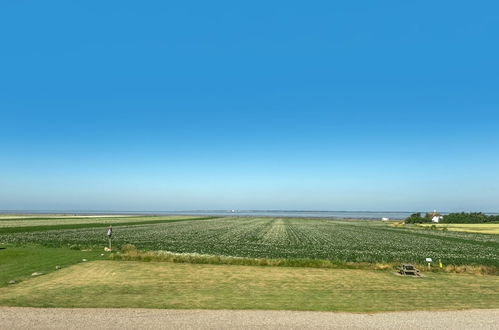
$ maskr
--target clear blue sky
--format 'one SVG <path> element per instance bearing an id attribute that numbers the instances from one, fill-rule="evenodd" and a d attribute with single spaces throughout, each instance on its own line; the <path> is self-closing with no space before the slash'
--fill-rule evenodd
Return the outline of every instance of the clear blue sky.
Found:
<path id="1" fill-rule="evenodd" d="M 3 1 L 0 5 L 0 187 L 0 209 L 125 210 L 258 209 L 499 211 L 499 5 L 494 1 L 216 1 Z"/>

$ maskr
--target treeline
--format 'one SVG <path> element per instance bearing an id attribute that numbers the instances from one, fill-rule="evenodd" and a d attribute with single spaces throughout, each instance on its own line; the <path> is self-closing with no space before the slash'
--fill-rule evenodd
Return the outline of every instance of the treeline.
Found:
<path id="1" fill-rule="evenodd" d="M 443 216 L 439 223 L 482 223 L 499 222 L 499 215 L 487 215 L 481 212 L 468 213 L 463 212 L 459 213 L 451 213 Z M 405 219 L 405 223 L 431 223 L 434 215 L 433 213 L 426 213 L 423 217 L 422 213 L 417 212 Z"/>

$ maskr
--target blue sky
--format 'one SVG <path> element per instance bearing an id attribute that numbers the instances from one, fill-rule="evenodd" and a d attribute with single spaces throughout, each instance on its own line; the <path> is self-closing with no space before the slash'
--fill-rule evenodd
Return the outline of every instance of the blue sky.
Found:
<path id="1" fill-rule="evenodd" d="M 499 37 L 498 4 L 494 1 L 375 1 L 254 1 L 242 3 L 230 1 L 83 1 L 5 1 L 0 4 L 0 147 L 0 209 L 96 210 L 285 209 L 326 210 L 392 210 L 499 211 Z"/>

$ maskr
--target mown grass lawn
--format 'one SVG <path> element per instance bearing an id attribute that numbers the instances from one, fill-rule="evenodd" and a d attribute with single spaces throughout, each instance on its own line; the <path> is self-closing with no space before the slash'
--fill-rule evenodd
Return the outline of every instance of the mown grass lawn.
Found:
<path id="1" fill-rule="evenodd" d="M 89 261 L 108 258 L 108 252 L 102 256 L 103 252 L 95 250 L 87 251 L 73 250 L 66 248 L 49 248 L 37 245 L 29 245 L 21 247 L 3 244 L 0 244 L 0 287 L 8 285 L 9 281 L 13 280 L 17 282 L 32 278 L 31 274 L 35 272 L 40 272 L 46 274 L 56 270 L 56 266 L 65 267 L 79 263 L 85 259 Z"/>
<path id="2" fill-rule="evenodd" d="M 135 307 L 189 309 L 263 309 L 365 312 L 419 310 L 439 310 L 481 308 L 499 308 L 499 277 L 457 274 L 427 274 L 422 278 L 411 278 L 398 276 L 388 271 L 242 266 L 181 264 L 158 262 L 94 261 L 80 264 L 0 289 L 0 305 L 46 307 Z"/>

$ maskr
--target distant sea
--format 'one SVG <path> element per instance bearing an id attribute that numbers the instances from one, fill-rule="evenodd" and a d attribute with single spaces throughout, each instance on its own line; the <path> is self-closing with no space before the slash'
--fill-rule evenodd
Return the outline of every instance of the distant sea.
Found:
<path id="1" fill-rule="evenodd" d="M 404 219 L 411 215 L 414 212 L 387 212 L 343 211 L 303 211 L 297 210 L 293 211 L 277 210 L 229 210 L 205 211 L 199 210 L 201 211 L 188 211 L 174 212 L 169 214 L 180 214 L 203 215 L 237 216 L 275 217 L 293 217 L 316 218 L 326 218 L 349 219 L 379 219 L 383 218 L 396 219 Z"/>
<path id="2" fill-rule="evenodd" d="M 0 210 L 0 213 L 9 214 L 69 214 L 82 215 L 103 214 L 110 215 L 114 214 L 127 215 L 195 215 L 218 216 L 276 217 L 290 217 L 313 218 L 359 219 L 372 220 L 379 220 L 383 218 L 387 218 L 393 220 L 401 220 L 406 218 L 411 215 L 414 211 L 320 211 L 310 211 L 294 210 L 290 211 L 282 210 L 203 210 L 181 211 L 108 211 L 98 210 L 94 211 L 68 210 L 6 210 L 4 211 Z M 491 215 L 496 215 L 499 213 L 485 213 Z M 439 212 L 446 215 L 449 212 Z"/>
<path id="3" fill-rule="evenodd" d="M 11 210 L 7 211 L 0 211 L 0 213 L 12 213 L 47 214 L 78 214 L 82 215 L 95 214 L 119 214 L 142 215 L 197 215 L 230 216 L 276 217 L 294 217 L 317 218 L 357 219 L 379 219 L 383 218 L 396 219 L 404 219 L 414 212 L 393 212 L 387 211 L 383 212 L 361 211 L 303 211 L 297 210 L 293 211 L 279 210 L 203 210 L 181 211 L 89 211 L 67 210 L 46 210 L 42 211 L 36 210 Z"/>

